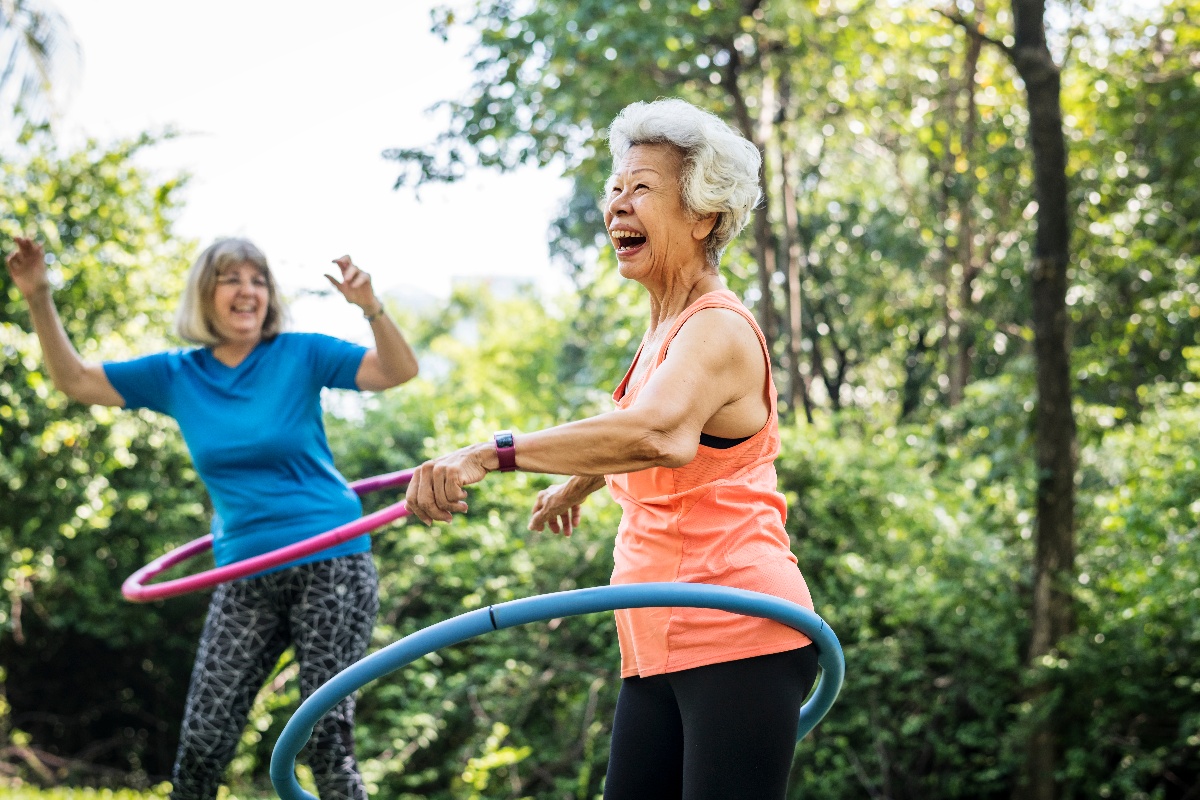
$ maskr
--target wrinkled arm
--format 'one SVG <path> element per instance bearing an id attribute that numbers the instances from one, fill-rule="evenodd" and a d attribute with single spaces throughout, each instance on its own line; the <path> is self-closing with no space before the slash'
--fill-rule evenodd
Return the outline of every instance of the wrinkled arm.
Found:
<path id="1" fill-rule="evenodd" d="M 667 356 L 629 407 L 535 432 L 515 434 L 516 464 L 523 471 L 601 478 L 605 475 L 632 472 L 656 466 L 680 467 L 695 458 L 702 429 L 720 411 L 735 404 L 746 409 L 747 420 L 756 429 L 767 419 L 763 399 L 765 372 L 760 347 L 754 332 L 737 313 L 720 309 L 700 310 L 678 333 Z M 469 446 L 418 467 L 408 490 L 408 507 L 423 521 L 449 521 L 453 512 L 466 511 L 464 486 L 477 482 L 500 465 L 492 442 Z"/>

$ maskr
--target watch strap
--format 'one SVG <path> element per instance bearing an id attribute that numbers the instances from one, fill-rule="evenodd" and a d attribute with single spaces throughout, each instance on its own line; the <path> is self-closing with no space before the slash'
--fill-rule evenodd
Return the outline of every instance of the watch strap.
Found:
<path id="1" fill-rule="evenodd" d="M 499 463 L 499 470 L 505 472 L 516 470 L 515 440 L 511 430 L 503 430 L 495 433 L 493 438 Z"/>

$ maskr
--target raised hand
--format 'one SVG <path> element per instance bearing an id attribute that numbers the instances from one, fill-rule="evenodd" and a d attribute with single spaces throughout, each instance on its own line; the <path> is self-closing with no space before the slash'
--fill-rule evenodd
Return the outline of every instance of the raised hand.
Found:
<path id="1" fill-rule="evenodd" d="M 50 288 L 45 262 L 43 246 L 39 242 L 16 235 L 13 240 L 18 248 L 6 257 L 7 269 L 19 291 L 27 299 L 39 292 Z"/>
<path id="2" fill-rule="evenodd" d="M 333 275 L 326 274 L 327 279 L 345 298 L 349 302 L 360 307 L 368 315 L 374 314 L 381 306 L 381 302 L 375 297 L 370 274 L 353 264 L 349 255 L 345 255 L 333 260 L 339 267 L 341 274 L 341 281 L 337 280 Z"/>

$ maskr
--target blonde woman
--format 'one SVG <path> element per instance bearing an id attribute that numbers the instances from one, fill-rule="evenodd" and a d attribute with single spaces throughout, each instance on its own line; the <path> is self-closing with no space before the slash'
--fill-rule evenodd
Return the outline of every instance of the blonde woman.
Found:
<path id="1" fill-rule="evenodd" d="M 55 306 L 40 243 L 16 237 L 17 249 L 5 259 L 12 278 L 26 300 L 52 381 L 58 389 L 79 402 L 127 408 L 148 408 L 175 417 L 213 504 L 213 550 L 217 565 L 229 564 L 288 545 L 361 516 L 360 501 L 335 468 L 322 423 L 320 394 L 323 387 L 380 391 L 414 378 L 419 368 L 413 352 L 373 291 L 371 278 L 346 256 L 336 259 L 341 278 L 326 276 L 347 301 L 361 308 L 376 340 L 371 349 L 323 335 L 283 332 L 285 310 L 264 254 L 244 239 L 221 239 L 204 250 L 191 267 L 176 319 L 177 334 L 198 346 L 103 364 L 85 363 L 66 335 Z M 378 608 L 377 577 L 365 535 L 277 570 L 219 586 L 212 595 L 192 674 L 173 777 L 173 800 L 214 800 L 256 694 L 286 647 L 294 647 L 304 697 L 365 653 Z M 323 800 L 366 798 L 353 750 L 353 698 L 348 698 L 318 724 L 307 757 Z"/>

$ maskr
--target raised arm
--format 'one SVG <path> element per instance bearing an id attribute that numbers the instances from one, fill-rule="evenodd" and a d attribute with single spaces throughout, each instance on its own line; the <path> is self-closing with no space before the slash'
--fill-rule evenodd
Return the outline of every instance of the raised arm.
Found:
<path id="1" fill-rule="evenodd" d="M 667 359 L 654 373 L 630 407 L 515 437 L 517 466 L 524 471 L 601 478 L 605 475 L 632 472 L 656 466 L 679 467 L 695 458 L 702 430 L 718 436 L 746 436 L 757 432 L 767 420 L 766 367 L 756 333 L 738 313 L 723 309 L 707 309 L 696 313 L 673 339 Z M 466 511 L 464 486 L 477 482 L 500 465 L 493 445 L 487 442 L 465 448 L 419 466 L 407 494 L 409 509 L 424 521 L 449 521 L 453 512 Z"/>
<path id="2" fill-rule="evenodd" d="M 351 303 L 360 307 L 371 326 L 376 346 L 365 354 L 356 376 L 356 386 L 365 391 L 379 391 L 394 387 L 410 380 L 418 374 L 418 362 L 410 346 L 373 291 L 370 275 L 353 264 L 348 255 L 334 260 L 341 272 L 341 282 L 330 275 L 325 275 L 334 287 Z"/>
<path id="3" fill-rule="evenodd" d="M 47 276 L 43 247 L 40 243 L 21 237 L 13 237 L 17 249 L 6 257 L 6 266 L 11 277 L 28 304 L 34 328 L 40 342 L 48 372 L 55 387 L 74 400 L 84 403 L 123 407 L 126 402 L 108 380 L 102 365 L 89 363 L 82 360 L 66 333 L 54 303 L 52 289 Z"/>

